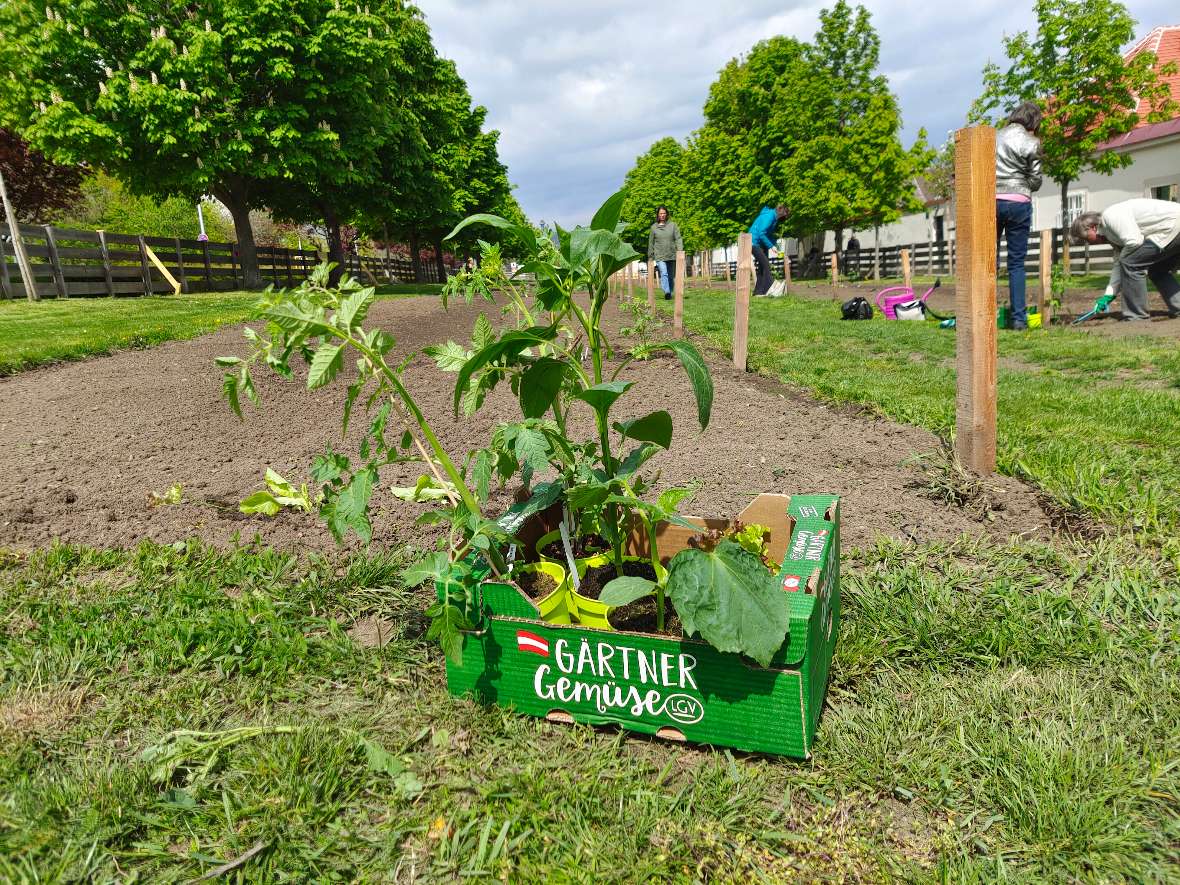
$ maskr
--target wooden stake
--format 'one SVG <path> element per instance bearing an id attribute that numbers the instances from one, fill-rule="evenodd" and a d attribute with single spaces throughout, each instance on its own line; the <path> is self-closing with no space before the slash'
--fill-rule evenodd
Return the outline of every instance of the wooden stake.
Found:
<path id="1" fill-rule="evenodd" d="M 1042 328 L 1049 328 L 1052 316 L 1052 230 L 1041 230 L 1040 235 L 1039 266 L 1039 308 L 1041 315 Z"/>
<path id="2" fill-rule="evenodd" d="M 962 128 L 955 133 L 956 236 L 958 245 L 956 289 L 957 343 L 956 451 L 964 465 L 981 474 L 994 473 L 996 461 L 997 365 L 995 167 L 995 130 L 988 126 Z"/>
<path id="3" fill-rule="evenodd" d="M 174 295 L 179 295 L 181 291 L 181 285 L 172 275 L 159 258 L 150 247 L 146 245 L 143 237 L 140 237 L 140 242 L 142 247 L 145 251 L 148 259 L 152 262 L 161 273 L 168 283 L 172 285 Z M 148 278 L 150 282 L 150 271 L 145 272 L 149 274 Z"/>
<path id="4" fill-rule="evenodd" d="M 728 247 L 725 248 L 724 272 L 724 276 L 727 287 L 731 280 L 730 269 L 730 263 L 728 257 Z"/>
<path id="5" fill-rule="evenodd" d="M 27 299 L 33 301 L 40 300 L 35 281 L 13 206 L 10 202 L 2 173 L 0 173 L 0 202 L 2 202 L 8 226 L 11 234 L 15 257 L 19 268 Z"/>
<path id="6" fill-rule="evenodd" d="M 654 313 L 656 309 L 655 294 L 655 282 L 658 272 L 655 261 L 649 259 L 647 263 L 647 299 L 649 312 Z"/>
<path id="7" fill-rule="evenodd" d="M 911 287 L 912 282 L 910 264 L 910 250 L 906 248 L 901 250 L 900 255 L 903 280 L 904 287 Z"/>
<path id="8" fill-rule="evenodd" d="M 676 259 L 674 289 L 674 336 L 678 338 L 683 337 L 683 306 L 685 271 L 685 253 L 682 249 L 676 252 Z"/>
<path id="9" fill-rule="evenodd" d="M 787 251 L 784 249 L 782 254 L 783 260 L 783 276 L 785 287 L 789 287 L 791 282 L 791 270 L 790 257 Z"/>
<path id="10" fill-rule="evenodd" d="M 9 269 L 3 243 L 3 237 L 0 237 L 0 297 L 11 300 L 14 296 L 11 286 Z"/>
<path id="11" fill-rule="evenodd" d="M 68 290 L 65 281 L 55 237 L 51 225 L 43 226 L 52 276 L 58 298 L 68 298 Z"/>
<path id="12" fill-rule="evenodd" d="M 140 252 L 141 270 L 141 275 L 146 295 L 153 295 L 154 293 L 146 242 L 143 235 L 138 235 L 138 244 Z"/>
<path id="13" fill-rule="evenodd" d="M 627 272 L 628 297 L 630 300 L 634 300 L 635 292 L 635 280 L 638 270 L 637 266 L 633 264 L 627 266 Z"/>
<path id="14" fill-rule="evenodd" d="M 830 258 L 831 285 L 834 287 L 838 287 L 839 279 L 838 260 L 837 253 L 833 252 Z"/>
<path id="15" fill-rule="evenodd" d="M 748 233 L 741 233 L 738 240 L 738 266 L 733 335 L 733 359 L 735 367 L 742 371 L 747 370 L 749 308 L 751 294 L 752 236 Z"/>
<path id="16" fill-rule="evenodd" d="M 187 277 L 183 253 L 179 238 L 175 238 L 175 247 L 177 259 L 177 266 L 180 279 L 181 291 L 185 293 L 189 292 Z"/>

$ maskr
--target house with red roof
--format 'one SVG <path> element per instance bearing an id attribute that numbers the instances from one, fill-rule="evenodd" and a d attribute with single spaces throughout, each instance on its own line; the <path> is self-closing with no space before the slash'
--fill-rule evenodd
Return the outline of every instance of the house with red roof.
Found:
<path id="1" fill-rule="evenodd" d="M 1132 131 L 1103 145 L 1101 149 L 1123 152 L 1132 158 L 1132 164 L 1109 175 L 1089 171 L 1070 184 L 1068 194 L 1069 212 L 1063 226 L 1059 185 L 1047 177 L 1033 200 L 1032 230 L 1062 227 L 1083 211 L 1101 211 L 1114 203 L 1136 197 L 1149 197 L 1180 202 L 1180 111 L 1172 119 L 1155 123 L 1146 122 L 1150 108 L 1146 100 L 1141 100 L 1137 109 L 1142 121 Z M 954 239 L 954 214 L 950 202 L 930 192 L 927 183 L 920 179 L 915 184 L 918 195 L 925 205 L 925 212 L 908 215 L 879 230 L 879 243 L 883 247 Z M 1125 55 L 1128 60 L 1146 50 L 1155 53 L 1159 67 L 1173 61 L 1179 72 L 1165 77 L 1174 100 L 1180 103 L 1180 24 L 1156 27 L 1129 49 Z M 873 235 L 871 230 L 861 241 L 864 248 L 872 247 Z M 825 248 L 832 248 L 830 232 L 826 237 Z"/>
<path id="2" fill-rule="evenodd" d="M 1141 122 L 1131 131 L 1102 145 L 1100 149 L 1116 151 L 1131 156 L 1132 164 L 1108 176 L 1088 171 L 1069 187 L 1069 220 L 1080 212 L 1102 210 L 1114 203 L 1135 197 L 1149 197 L 1180 202 L 1180 111 L 1172 119 L 1155 123 L 1146 122 L 1150 108 L 1146 100 L 1141 100 L 1137 109 Z M 1155 53 L 1159 67 L 1171 62 L 1177 66 L 1177 72 L 1163 78 L 1169 86 L 1173 100 L 1180 103 L 1180 24 L 1156 27 L 1124 55 L 1128 60 L 1145 51 Z M 1055 182 L 1047 180 L 1034 200 L 1033 230 L 1062 226 L 1059 189 Z"/>

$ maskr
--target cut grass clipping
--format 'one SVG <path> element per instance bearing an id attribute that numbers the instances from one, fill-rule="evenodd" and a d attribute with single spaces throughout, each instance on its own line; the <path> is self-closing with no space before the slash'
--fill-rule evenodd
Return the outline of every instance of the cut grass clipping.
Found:
<path id="1" fill-rule="evenodd" d="M 223 870 L 251 881 L 400 880 L 499 877 L 511 881 L 780 881 L 815 879 L 1164 881 L 1175 869 L 1180 821 L 1180 654 L 1175 567 L 1105 538 L 1088 545 L 996 544 L 982 540 L 917 546 L 887 542 L 845 558 L 845 620 L 816 758 L 807 763 L 688 747 L 577 726 L 558 726 L 448 697 L 438 650 L 423 637 L 423 598 L 397 585 L 408 552 L 304 562 L 253 547 L 222 554 L 194 543 L 109 553 L 61 546 L 0 565 L 0 881 L 188 881 Z M 352 624 L 382 623 L 379 642 L 354 642 Z"/>

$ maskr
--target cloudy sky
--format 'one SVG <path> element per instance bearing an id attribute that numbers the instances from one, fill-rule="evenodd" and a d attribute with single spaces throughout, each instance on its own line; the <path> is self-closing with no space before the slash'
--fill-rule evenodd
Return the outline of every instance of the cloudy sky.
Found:
<path id="1" fill-rule="evenodd" d="M 488 125 L 501 131 L 500 151 L 524 210 L 534 221 L 586 222 L 601 200 L 618 188 L 636 157 L 662 136 L 683 138 L 702 123 L 701 110 L 709 86 L 721 67 L 759 40 L 779 33 L 809 40 L 817 28 L 819 10 L 832 2 L 810 3 L 805 0 L 678 0 L 562 2 L 544 3 L 524 0 L 418 0 L 441 53 L 455 60 L 477 103 L 488 107 Z M 980 91 L 980 73 L 987 60 L 1003 61 L 1001 36 L 1036 26 L 1030 4 L 979 0 L 866 0 L 882 42 L 881 66 L 901 100 L 906 144 L 925 126 L 932 143 L 942 143 L 948 131 L 963 124 L 967 107 Z M 1143 35 L 1156 25 L 1180 23 L 1176 0 L 1124 0 Z"/>

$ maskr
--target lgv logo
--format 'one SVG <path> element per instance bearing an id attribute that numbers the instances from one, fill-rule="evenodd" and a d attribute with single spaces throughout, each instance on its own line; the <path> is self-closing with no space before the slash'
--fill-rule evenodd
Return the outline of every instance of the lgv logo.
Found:
<path id="1" fill-rule="evenodd" d="M 519 629 L 516 635 L 518 652 L 550 659 L 538 665 L 534 675 L 534 691 L 538 698 L 572 704 L 591 703 L 600 714 L 623 711 L 634 717 L 665 718 L 686 725 L 698 723 L 705 716 L 701 699 L 683 690 L 700 691 L 692 673 L 698 662 L 691 654 L 651 651 L 599 641 L 593 644 L 585 638 L 575 642 L 560 637 L 552 642 L 535 633 Z"/>

